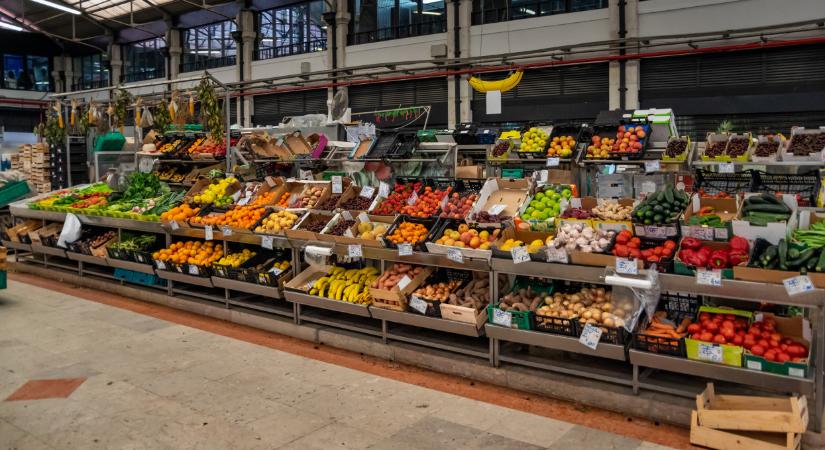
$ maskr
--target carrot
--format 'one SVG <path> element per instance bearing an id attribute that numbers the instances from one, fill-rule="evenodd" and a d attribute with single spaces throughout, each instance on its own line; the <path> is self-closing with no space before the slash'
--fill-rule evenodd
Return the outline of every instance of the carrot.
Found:
<path id="1" fill-rule="evenodd" d="M 685 333 L 685 330 L 686 332 L 688 326 L 692 323 L 692 321 L 689 317 L 685 317 L 676 329 L 677 333 Z"/>

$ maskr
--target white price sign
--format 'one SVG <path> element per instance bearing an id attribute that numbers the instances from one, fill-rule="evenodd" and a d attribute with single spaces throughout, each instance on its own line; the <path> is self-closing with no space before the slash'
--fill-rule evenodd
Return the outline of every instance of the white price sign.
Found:
<path id="1" fill-rule="evenodd" d="M 455 248 L 452 248 L 447 250 L 447 259 L 451 260 L 460 264 L 464 262 L 462 253 L 459 249 Z"/>
<path id="2" fill-rule="evenodd" d="M 661 169 L 660 163 L 657 159 L 653 161 L 645 161 L 644 165 L 645 167 L 645 172 L 659 172 Z"/>
<path id="3" fill-rule="evenodd" d="M 548 170 L 540 170 L 536 172 L 537 174 L 539 184 L 540 183 L 546 183 L 548 179 L 549 175 L 548 174 Z"/>
<path id="4" fill-rule="evenodd" d="M 341 194 L 343 190 L 342 187 L 342 176 L 333 176 L 331 177 L 332 185 L 332 193 L 335 194 Z"/>
<path id="5" fill-rule="evenodd" d="M 364 223 L 370 223 L 370 220 L 368 216 L 365 212 L 364 213 L 363 211 L 359 213 L 357 217 L 359 222 Z"/>
<path id="6" fill-rule="evenodd" d="M 312 181 L 314 178 L 311 170 L 305 170 L 301 169 L 300 171 L 299 169 L 299 179 L 304 180 Z"/>
<path id="7" fill-rule="evenodd" d="M 283 270 L 277 267 L 274 267 L 269 270 L 269 271 L 272 275 L 277 277 L 279 275 L 283 272 Z"/>
<path id="8" fill-rule="evenodd" d="M 512 259 L 514 264 L 517 264 L 531 261 L 530 255 L 526 247 L 522 246 L 518 246 L 511 249 L 511 253 Z"/>
<path id="9" fill-rule="evenodd" d="M 617 273 L 621 274 L 634 275 L 638 275 L 638 268 L 636 259 L 632 259 L 617 257 L 615 263 L 615 269 Z"/>
<path id="10" fill-rule="evenodd" d="M 794 295 L 799 294 L 805 292 L 812 291 L 814 287 L 810 279 L 807 275 L 801 275 L 783 280 L 783 283 L 788 294 L 789 295 Z"/>
<path id="11" fill-rule="evenodd" d="M 407 200 L 407 204 L 410 205 L 414 205 L 418 200 L 418 196 L 416 192 L 412 192 L 412 193 L 408 199 Z"/>
<path id="12" fill-rule="evenodd" d="M 199 271 L 198 266 L 194 265 L 195 264 L 190 264 L 188 267 L 189 274 L 192 275 L 197 276 L 199 275 Z"/>
<path id="13" fill-rule="evenodd" d="M 412 280 L 406 275 L 405 275 L 398 281 L 397 285 L 400 291 L 401 290 L 402 290 L 410 284 Z"/>
<path id="14" fill-rule="evenodd" d="M 346 210 L 343 210 L 341 214 L 342 219 L 346 221 L 350 221 L 354 219 L 353 218 L 350 212 Z"/>
<path id="15" fill-rule="evenodd" d="M 354 258 L 359 258 L 363 256 L 362 250 L 362 246 L 359 244 L 351 244 L 349 245 L 348 246 L 348 256 Z"/>
<path id="16" fill-rule="evenodd" d="M 384 182 L 380 182 L 379 187 L 379 191 L 378 195 L 385 198 L 389 196 L 390 190 L 390 188 L 388 184 Z"/>
<path id="17" fill-rule="evenodd" d="M 417 296 L 412 296 L 409 303 L 409 307 L 423 315 L 426 314 L 428 304 Z"/>
<path id="18" fill-rule="evenodd" d="M 266 182 L 269 187 L 274 187 L 276 184 L 275 179 L 270 176 L 267 176 L 265 179 Z"/>
<path id="19" fill-rule="evenodd" d="M 717 363 L 723 363 L 723 348 L 717 344 L 713 344 L 703 343 L 699 342 L 697 346 L 697 359 Z"/>
<path id="20" fill-rule="evenodd" d="M 646 181 L 641 183 L 641 185 L 640 189 L 641 193 L 645 193 L 648 194 L 656 192 L 656 182 Z"/>
<path id="21" fill-rule="evenodd" d="M 371 186 L 364 186 L 361 190 L 359 195 L 362 197 L 369 198 L 367 199 L 372 198 L 373 195 L 375 191 L 375 188 Z"/>
<path id="22" fill-rule="evenodd" d="M 720 271 L 714 270 L 696 270 L 696 283 L 700 285 L 717 286 L 721 286 L 722 282 L 722 276 Z"/>
<path id="23" fill-rule="evenodd" d="M 586 324 L 583 329 L 579 341 L 580 343 L 593 350 L 596 350 L 601 338 L 603 332 L 601 328 L 593 326 L 592 324 Z"/>
<path id="24" fill-rule="evenodd" d="M 565 249 L 563 248 L 550 247 L 546 249 L 547 261 L 553 263 L 560 263 L 567 264 L 569 260 L 568 255 Z"/>
<path id="25" fill-rule="evenodd" d="M 223 225 L 221 228 L 221 232 L 222 232 L 224 236 L 230 236 L 232 235 L 232 231 L 230 227 L 227 225 Z"/>
<path id="26" fill-rule="evenodd" d="M 733 163 L 725 162 L 720 162 L 718 166 L 718 172 L 721 173 L 735 173 L 735 167 Z"/>
<path id="27" fill-rule="evenodd" d="M 167 268 L 165 262 L 158 260 L 156 260 L 156 265 L 158 269 L 162 270 L 166 270 Z"/>
<path id="28" fill-rule="evenodd" d="M 178 222 L 174 220 L 173 219 L 170 223 L 170 226 L 172 230 L 177 230 L 180 228 Z"/>
<path id="29" fill-rule="evenodd" d="M 206 241 L 210 241 L 214 239 L 212 226 L 207 224 L 204 228 L 204 238 Z"/>
<path id="30" fill-rule="evenodd" d="M 692 227 L 685 227 L 687 232 L 685 233 L 688 237 L 692 237 L 701 240 L 710 241 L 714 240 L 715 233 L 713 228 L 709 227 L 697 226 Z"/>
<path id="31" fill-rule="evenodd" d="M 274 239 L 272 236 L 262 236 L 261 239 L 261 244 L 262 248 L 271 250 L 273 249 L 273 245 Z"/>
<path id="32" fill-rule="evenodd" d="M 243 197 L 236 203 L 240 206 L 243 206 L 247 204 L 248 204 L 251 199 L 251 197 Z"/>
<path id="33" fill-rule="evenodd" d="M 548 157 L 547 159 L 546 166 L 549 167 L 555 167 L 559 166 L 560 162 L 560 158 L 558 157 Z"/>
<path id="34" fill-rule="evenodd" d="M 507 205 L 503 204 L 494 204 L 488 209 L 488 213 L 491 215 L 497 215 L 499 214 L 506 209 Z"/>
<path id="35" fill-rule="evenodd" d="M 398 249 L 398 255 L 401 256 L 408 256 L 413 254 L 413 249 L 411 244 L 407 243 L 401 243 L 397 245 Z"/>
<path id="36" fill-rule="evenodd" d="M 497 308 L 493 308 L 493 322 L 494 324 L 510 328 L 512 325 L 512 314 L 509 312 L 503 311 Z"/>

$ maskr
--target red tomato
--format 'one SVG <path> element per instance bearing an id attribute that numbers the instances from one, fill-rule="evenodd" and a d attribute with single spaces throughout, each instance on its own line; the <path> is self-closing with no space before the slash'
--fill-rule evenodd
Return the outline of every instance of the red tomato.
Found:
<path id="1" fill-rule="evenodd" d="M 673 252 L 673 250 L 667 247 L 662 250 L 662 257 L 667 258 L 672 256 Z"/>
<path id="2" fill-rule="evenodd" d="M 780 345 L 780 341 L 779 340 L 771 339 L 769 342 L 770 347 L 775 349 L 779 349 Z"/>
<path id="3" fill-rule="evenodd" d="M 671 240 L 667 240 L 664 244 L 664 247 L 672 251 L 673 250 L 676 248 L 676 244 L 675 242 Z"/>
<path id="4" fill-rule="evenodd" d="M 734 320 L 736 319 L 736 316 L 732 314 L 726 314 L 725 316 L 724 314 L 724 319 L 733 321 Z"/>
<path id="5" fill-rule="evenodd" d="M 720 333 L 727 341 L 731 341 L 732 340 L 736 337 L 735 333 L 732 329 L 728 328 L 722 328 L 721 332 Z M 742 344 L 741 343 L 741 341 L 740 344 L 736 344 L 738 345 Z"/>
<path id="6" fill-rule="evenodd" d="M 718 324 L 712 321 L 710 321 L 705 325 L 705 329 L 710 332 L 715 333 L 719 330 L 719 328 Z"/>
<path id="7" fill-rule="evenodd" d="M 692 334 L 691 335 L 691 339 L 696 340 L 702 340 L 701 337 L 701 332 L 697 332 Z"/>
<path id="8" fill-rule="evenodd" d="M 786 353 L 781 351 L 777 353 L 776 358 L 778 362 L 783 363 L 787 362 L 791 359 L 789 355 Z"/>
<path id="9" fill-rule="evenodd" d="M 747 328 L 747 322 L 743 319 L 739 318 L 735 320 L 735 328 L 738 330 Z"/>
<path id="10" fill-rule="evenodd" d="M 701 335 L 700 340 L 707 342 L 711 342 L 712 341 L 714 337 L 712 333 L 708 331 L 704 331 Z"/>
<path id="11" fill-rule="evenodd" d="M 758 345 L 753 345 L 750 349 L 751 353 L 752 353 L 757 356 L 761 356 L 764 355 L 765 351 L 765 347 L 762 346 L 757 344 Z"/>
<path id="12" fill-rule="evenodd" d="M 701 327 L 698 323 L 693 323 L 688 326 L 687 331 L 688 333 L 692 335 L 696 333 L 701 331 Z"/>
<path id="13" fill-rule="evenodd" d="M 770 361 L 776 361 L 777 355 L 777 354 L 776 350 L 772 349 L 765 351 L 764 358 Z"/>
<path id="14" fill-rule="evenodd" d="M 734 330 L 734 322 L 729 320 L 724 320 L 721 325 L 721 328 L 724 329 L 729 329 Z"/>
<path id="15" fill-rule="evenodd" d="M 711 317 L 709 313 L 705 312 L 703 312 L 699 314 L 699 319 L 701 323 L 701 321 L 710 320 Z"/>
<path id="16" fill-rule="evenodd" d="M 741 336 L 735 335 L 734 336 L 731 342 L 733 345 L 742 346 L 743 344 L 743 339 Z"/>
<path id="17" fill-rule="evenodd" d="M 748 329 L 748 334 L 751 335 L 758 337 L 761 336 L 761 333 L 758 327 L 753 326 Z"/>
<path id="18" fill-rule="evenodd" d="M 758 342 L 759 345 L 766 349 L 766 350 L 770 348 L 769 342 L 767 340 L 763 339 L 759 339 Z"/>
<path id="19" fill-rule="evenodd" d="M 726 338 L 722 335 L 720 334 L 718 334 L 713 337 L 713 342 L 719 344 L 726 344 L 727 342 Z"/>

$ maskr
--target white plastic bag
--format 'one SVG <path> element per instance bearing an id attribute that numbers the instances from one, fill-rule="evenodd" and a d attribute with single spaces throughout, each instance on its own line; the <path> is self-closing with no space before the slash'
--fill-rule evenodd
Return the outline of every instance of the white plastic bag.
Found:
<path id="1" fill-rule="evenodd" d="M 81 223 L 78 217 L 72 213 L 68 213 L 66 216 L 65 221 L 58 240 L 57 246 L 63 248 L 67 248 L 66 243 L 72 243 L 79 239 L 81 235 Z"/>
<path id="2" fill-rule="evenodd" d="M 629 332 L 633 332 L 640 317 L 643 311 L 647 313 L 648 317 L 652 317 L 656 310 L 659 300 L 661 291 L 658 278 L 658 274 L 655 265 L 646 271 L 646 275 L 632 276 L 626 276 L 617 274 L 613 268 L 607 268 L 605 275 L 605 283 L 612 286 L 613 294 L 613 302 L 616 303 L 620 297 L 625 296 L 632 297 L 633 308 L 629 315 L 624 318 L 624 328 Z"/>

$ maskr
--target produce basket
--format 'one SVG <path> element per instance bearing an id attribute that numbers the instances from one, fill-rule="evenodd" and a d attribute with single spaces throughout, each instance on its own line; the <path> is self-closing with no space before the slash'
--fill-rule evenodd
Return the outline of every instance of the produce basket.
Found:
<path id="1" fill-rule="evenodd" d="M 510 153 L 515 147 L 513 140 L 509 138 L 504 139 L 497 139 L 494 143 L 490 148 L 488 152 L 488 160 L 506 160 L 510 157 Z"/>
<path id="2" fill-rule="evenodd" d="M 706 138 L 705 147 L 701 154 L 701 159 L 704 161 L 710 161 L 729 162 L 730 158 L 727 154 L 727 145 L 730 138 L 730 134 L 714 133 L 708 133 Z M 708 153 L 712 150 L 712 154 Z"/>
<path id="3" fill-rule="evenodd" d="M 781 150 L 788 142 L 782 134 L 776 134 L 771 136 L 761 135 L 757 136 L 757 142 L 751 154 L 751 160 L 755 162 L 774 162 L 778 160 Z M 758 153 L 764 153 L 761 157 Z"/>
<path id="4" fill-rule="evenodd" d="M 426 252 L 426 244 L 424 243 L 431 241 L 437 220 L 434 218 L 418 218 L 405 215 L 399 215 L 395 220 L 392 225 L 387 231 L 383 238 L 386 247 L 397 249 L 397 245 L 387 238 L 392 235 L 401 223 L 408 222 L 420 224 L 427 228 L 428 232 L 424 239 L 423 239 L 411 245 L 415 251 Z"/>
<path id="5" fill-rule="evenodd" d="M 753 191 L 758 192 L 764 192 L 772 194 L 791 194 L 796 195 L 799 206 L 816 206 L 816 198 L 820 189 L 820 178 L 818 169 L 801 174 L 772 174 L 761 171 L 753 171 L 754 179 L 754 184 Z"/>
<path id="6" fill-rule="evenodd" d="M 107 253 L 108 257 L 114 259 L 130 261 L 134 261 L 133 253 L 125 250 L 110 248 L 112 247 L 107 247 Z"/>
<path id="7" fill-rule="evenodd" d="M 690 152 L 692 142 L 689 136 L 684 136 L 680 137 L 672 136 L 668 139 L 666 148 L 662 155 L 662 161 L 673 161 L 684 162 Z M 685 145 L 684 149 L 679 153 L 676 153 L 676 148 L 680 146 L 679 142 L 683 142 Z M 669 155 L 672 151 L 673 156 Z"/>
<path id="8" fill-rule="evenodd" d="M 749 170 L 733 173 L 719 173 L 708 171 L 704 169 L 695 168 L 696 177 L 693 189 L 697 192 L 702 192 L 706 195 L 715 195 L 721 193 L 729 194 L 730 198 L 740 192 L 752 192 L 755 181 L 755 177 L 753 171 Z"/>
<path id="9" fill-rule="evenodd" d="M 788 143 L 780 149 L 782 161 L 822 161 L 823 155 L 825 151 L 825 129 L 806 129 L 803 127 L 794 127 L 791 131 L 791 136 Z"/>
<path id="10" fill-rule="evenodd" d="M 471 272 L 444 268 L 441 268 L 431 275 L 418 289 L 424 289 L 440 282 L 446 282 L 452 280 L 459 280 L 460 282 L 456 288 L 459 289 L 469 282 L 473 276 Z M 410 301 L 411 305 L 417 299 L 426 303 L 427 307 L 423 315 L 433 317 L 441 318 L 441 311 L 440 307 L 442 300 L 428 298 L 415 290 L 410 295 Z M 422 312 L 411 306 L 409 309 L 413 312 L 422 314 Z"/>
<path id="11" fill-rule="evenodd" d="M 725 156 L 729 161 L 746 162 L 749 160 L 752 151 L 755 146 L 756 142 L 749 131 L 748 133 L 730 135 L 725 151 Z M 738 155 L 731 155 L 735 151 L 739 151 Z M 739 143 L 739 141 L 744 141 L 746 142 Z M 744 145 L 744 151 L 742 148 Z"/>
<path id="12" fill-rule="evenodd" d="M 521 277 L 518 277 L 514 283 L 513 287 L 508 294 L 530 287 L 534 292 L 546 295 L 552 295 L 554 288 L 554 284 L 540 282 Z M 511 314 L 511 327 L 516 329 L 529 330 L 535 329 L 536 325 L 535 311 L 516 311 L 510 310 L 505 312 Z M 500 302 L 488 304 L 487 309 L 488 323 L 498 325 L 495 320 L 496 311 L 502 311 L 499 307 Z"/>
<path id="13" fill-rule="evenodd" d="M 282 251 L 277 251 L 273 253 L 267 253 L 261 262 L 248 265 L 244 270 L 244 276 L 247 282 L 254 283 L 265 286 L 274 287 L 283 287 L 283 283 L 289 280 L 293 273 L 291 265 L 284 270 L 274 268 L 273 265 L 278 264 L 283 261 L 290 261 L 292 256 L 287 253 Z"/>
<path id="14" fill-rule="evenodd" d="M 209 277 L 212 275 L 212 271 L 210 267 L 193 264 L 175 264 L 174 267 L 175 271 L 182 274 L 200 277 Z"/>
<path id="15" fill-rule="evenodd" d="M 641 323 L 637 332 L 633 333 L 633 347 L 638 350 L 686 358 L 685 342 L 684 338 L 666 337 L 652 335 L 644 333 L 650 318 L 646 318 Z M 678 325 L 685 317 L 696 318 L 700 302 L 700 297 L 678 293 L 663 293 L 660 297 L 658 310 L 665 311 L 668 319 Z"/>
<path id="16" fill-rule="evenodd" d="M 242 281 L 248 281 L 246 274 L 246 270 L 251 267 L 266 261 L 269 256 L 259 251 L 253 257 L 246 261 L 238 267 L 233 267 L 229 265 L 224 265 L 213 263 L 211 268 L 214 276 Z"/>
<path id="17" fill-rule="evenodd" d="M 638 141 L 642 147 L 635 152 L 620 152 L 612 150 L 608 151 L 608 159 L 619 160 L 639 160 L 644 158 L 650 134 L 650 126 L 646 124 L 636 123 L 624 123 L 619 126 L 631 127 L 635 128 L 642 127 L 645 132 L 645 136 Z M 618 126 L 607 125 L 595 125 L 591 137 L 597 135 L 603 138 L 617 139 L 618 133 Z"/>

